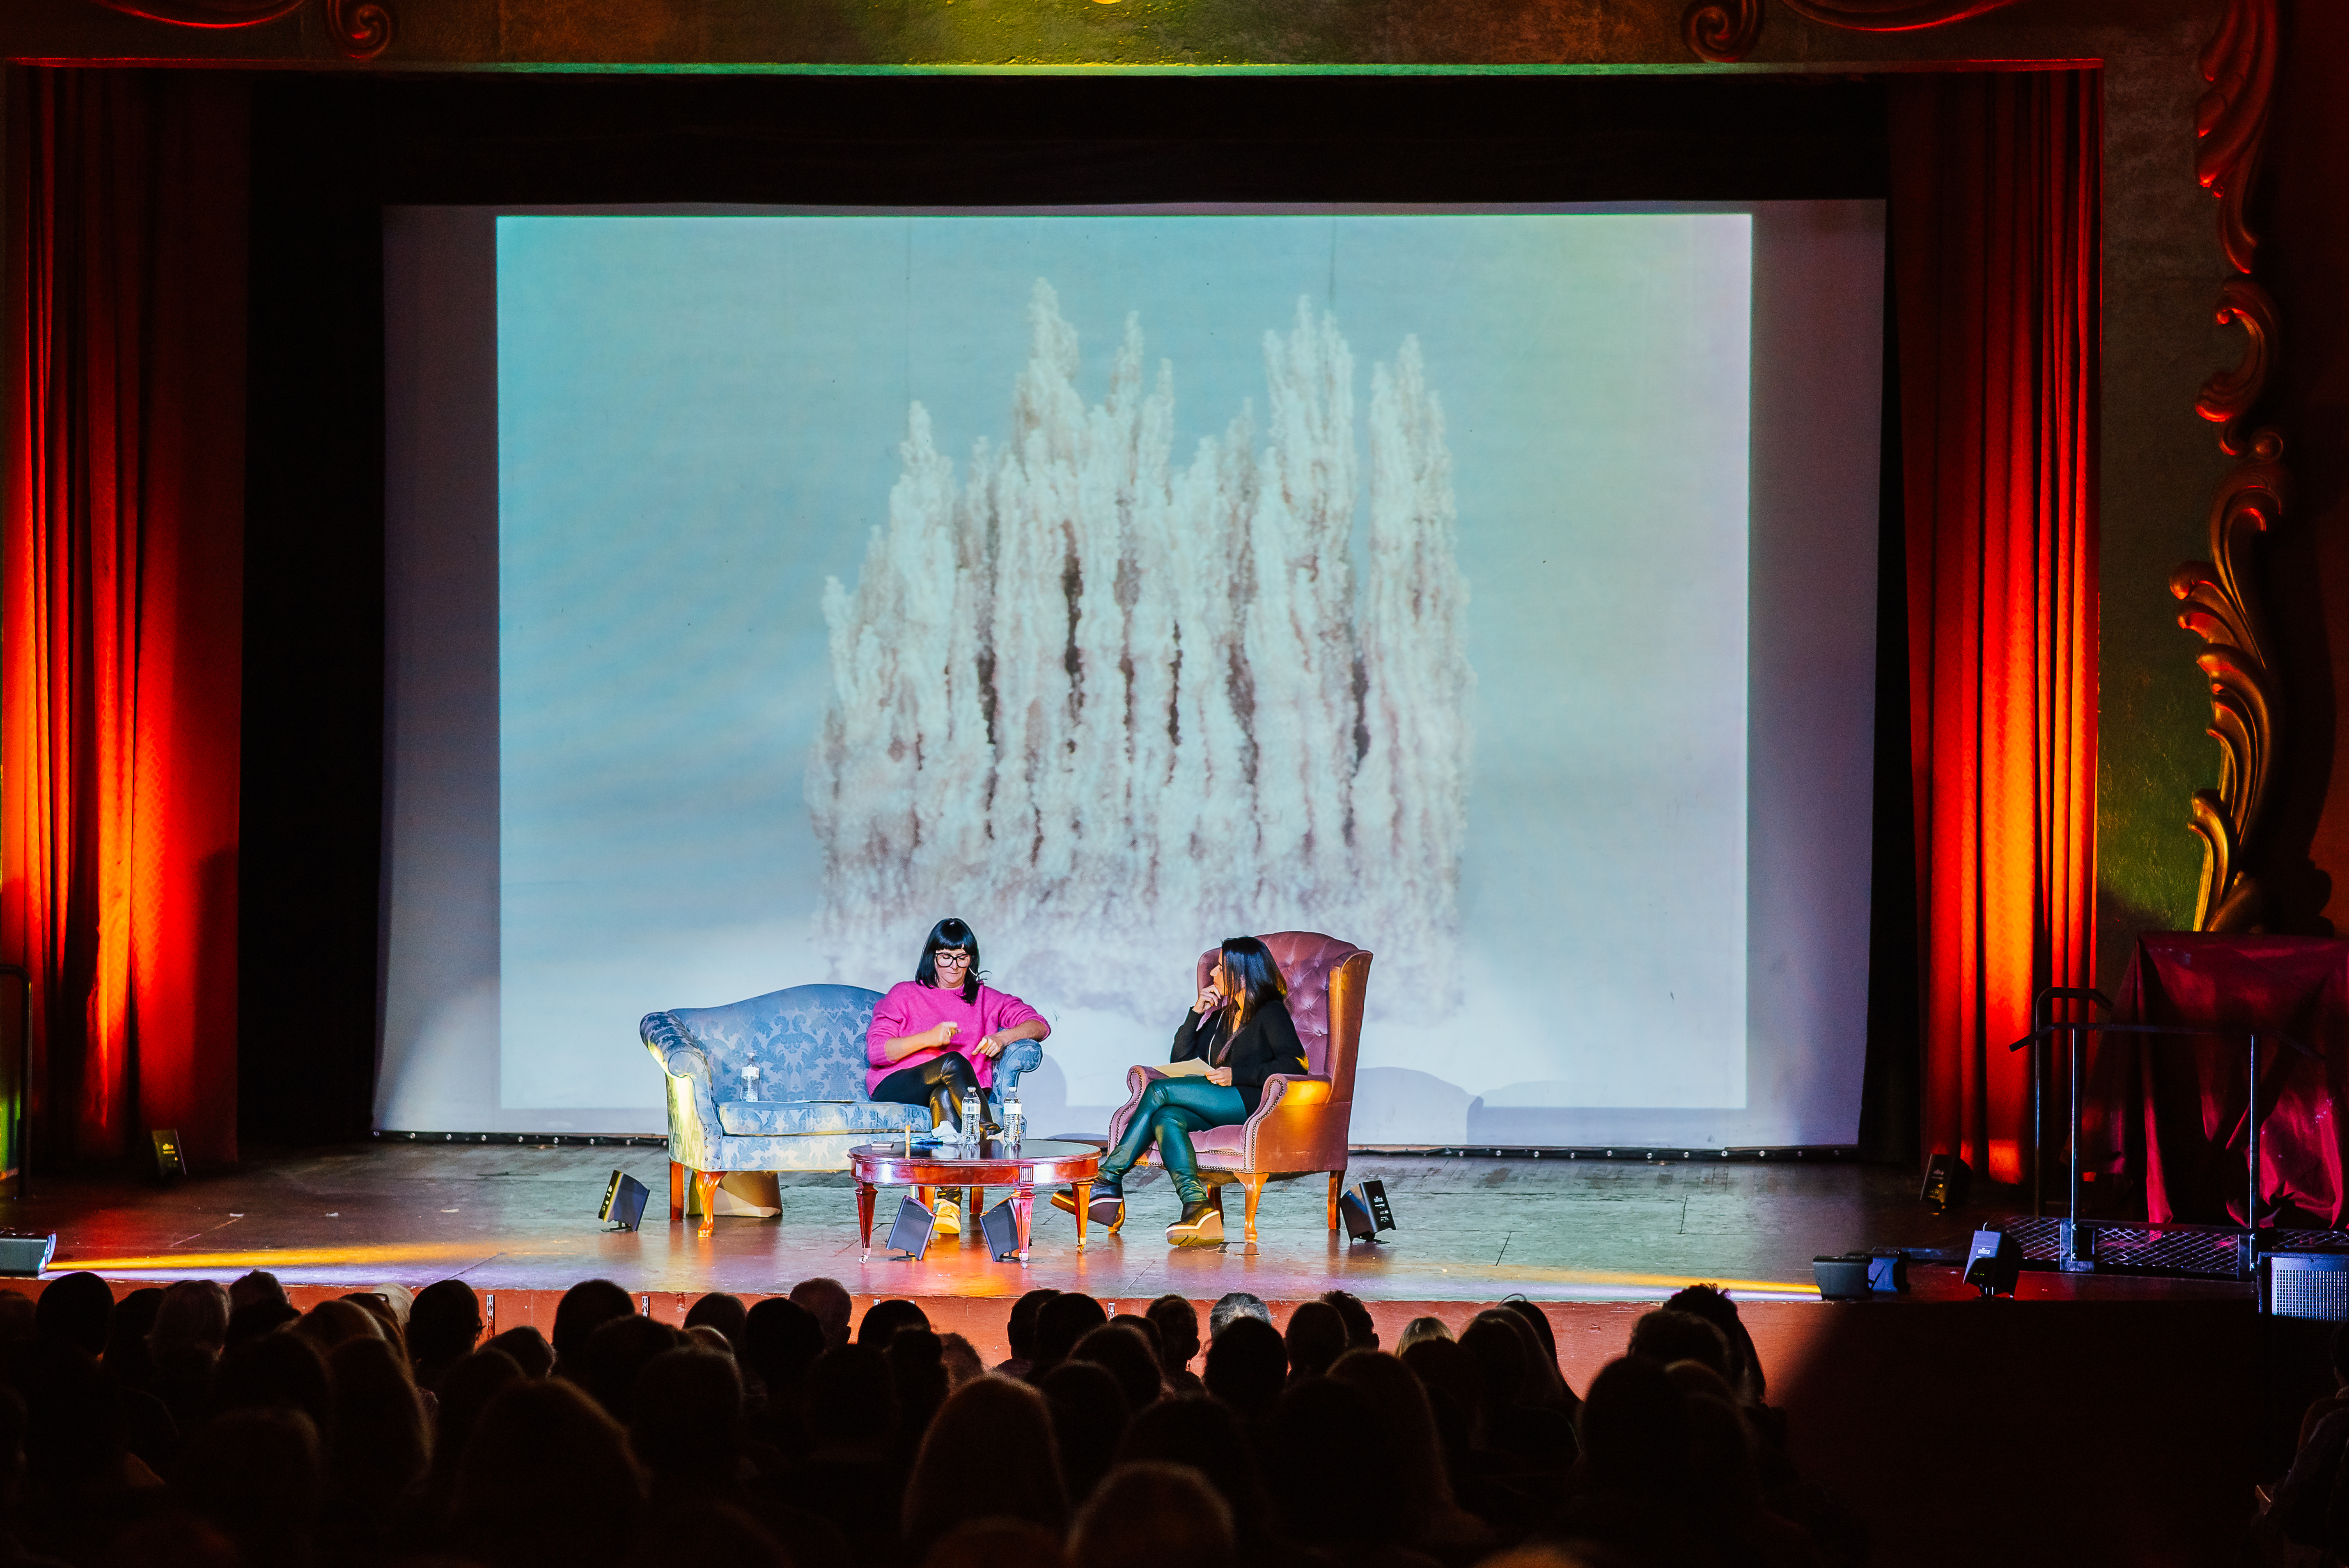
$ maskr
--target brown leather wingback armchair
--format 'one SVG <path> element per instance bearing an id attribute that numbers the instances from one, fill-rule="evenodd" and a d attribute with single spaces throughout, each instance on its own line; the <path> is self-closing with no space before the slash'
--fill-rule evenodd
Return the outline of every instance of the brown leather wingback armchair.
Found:
<path id="1" fill-rule="evenodd" d="M 1345 1171 L 1355 1068 L 1371 953 L 1319 933 L 1285 932 L 1262 936 L 1287 985 L 1288 1008 L 1312 1071 L 1306 1075 L 1275 1075 L 1267 1078 L 1257 1111 L 1243 1123 L 1207 1130 L 1192 1137 L 1202 1180 L 1210 1183 L 1219 1210 L 1224 1184 L 1237 1181 L 1245 1190 L 1245 1251 L 1257 1249 L 1257 1213 L 1265 1181 L 1328 1173 L 1328 1228 L 1339 1228 L 1338 1201 Z M 1130 1121 L 1150 1080 L 1167 1075 L 1139 1065 L 1129 1069 L 1129 1100 L 1112 1118 L 1108 1135 L 1113 1147 Z M 1197 985 L 1204 988 L 1220 954 L 1211 947 L 1198 960 Z M 1159 1163 L 1154 1147 L 1144 1159 Z"/>

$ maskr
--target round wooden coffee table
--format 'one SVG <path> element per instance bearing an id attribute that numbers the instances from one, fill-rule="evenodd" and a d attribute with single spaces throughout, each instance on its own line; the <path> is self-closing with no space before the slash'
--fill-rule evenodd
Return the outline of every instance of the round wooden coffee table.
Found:
<path id="1" fill-rule="evenodd" d="M 1076 1190 L 1078 1248 L 1085 1249 L 1089 1192 L 1105 1150 L 1087 1143 L 1029 1138 L 1014 1148 L 995 1139 L 983 1140 L 976 1155 L 966 1155 L 955 1144 L 906 1154 L 901 1144 L 874 1143 L 849 1150 L 850 1171 L 855 1181 L 859 1219 L 864 1255 L 869 1260 L 876 1192 L 884 1185 L 916 1188 L 924 1204 L 934 1206 L 936 1188 L 970 1188 L 968 1222 L 975 1226 L 984 1210 L 983 1191 L 990 1186 L 1013 1188 L 1011 1202 L 1018 1226 L 1019 1259 L 1026 1264 L 1030 1238 L 1032 1207 L 1036 1187 L 1068 1182 Z"/>

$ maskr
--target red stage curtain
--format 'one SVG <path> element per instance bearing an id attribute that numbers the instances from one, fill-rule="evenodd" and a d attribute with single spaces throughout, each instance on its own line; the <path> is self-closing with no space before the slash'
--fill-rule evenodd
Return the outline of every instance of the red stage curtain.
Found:
<path id="1" fill-rule="evenodd" d="M 0 688 L 5 715 L 5 836 L 0 838 L 0 952 L 36 975 L 35 1152 L 46 1161 L 120 1156 L 152 1127 L 177 1127 L 192 1159 L 233 1160 L 236 1128 L 236 952 L 243 515 L 246 129 L 243 85 L 206 73 L 28 69 L 11 129 L 10 324 Z"/>
<path id="2" fill-rule="evenodd" d="M 2087 985 L 2093 970 L 2096 628 L 2096 454 L 2101 77 L 2081 72 L 1940 74 L 1898 79 L 1890 87 L 1892 271 L 1898 340 L 1909 625 L 1913 784 L 1919 841 L 1925 1148 L 1958 1153 L 1996 1181 L 2020 1181 L 2029 1132 L 2028 1053 L 2010 1055 L 2005 1046 L 2027 1031 L 2033 995 L 2046 985 Z"/>

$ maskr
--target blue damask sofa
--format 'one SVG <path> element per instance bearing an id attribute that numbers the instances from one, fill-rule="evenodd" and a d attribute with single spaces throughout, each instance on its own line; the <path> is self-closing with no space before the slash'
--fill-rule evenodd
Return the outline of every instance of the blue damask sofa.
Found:
<path id="1" fill-rule="evenodd" d="M 644 1017 L 640 1036 L 667 1078 L 671 1221 L 683 1220 L 688 1171 L 695 1182 L 705 1233 L 710 1230 L 717 1182 L 727 1172 L 843 1170 L 850 1147 L 931 1125 L 926 1107 L 870 1100 L 865 1088 L 867 1032 L 881 993 L 842 984 L 798 985 L 720 1007 L 671 1009 Z M 1024 1040 L 1005 1050 L 993 1075 L 1000 1093 L 1041 1062 L 1041 1046 Z"/>

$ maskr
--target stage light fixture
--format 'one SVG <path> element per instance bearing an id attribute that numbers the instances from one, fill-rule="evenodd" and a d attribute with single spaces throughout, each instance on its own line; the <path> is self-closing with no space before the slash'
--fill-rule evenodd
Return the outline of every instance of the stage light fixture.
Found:
<path id="1" fill-rule="evenodd" d="M 1963 1277 L 1965 1284 L 1975 1286 L 1984 1298 L 1995 1295 L 2012 1296 L 2014 1293 L 2022 1262 L 2021 1247 L 2014 1238 L 2002 1231 L 1984 1229 L 1974 1233 Z"/>
<path id="2" fill-rule="evenodd" d="M 1870 1294 L 1870 1261 L 1867 1254 L 1857 1253 L 1833 1256 L 1814 1256 L 1815 1280 L 1821 1298 L 1831 1301 L 1856 1301 L 1868 1299 Z"/>
<path id="3" fill-rule="evenodd" d="M 637 1231 L 648 1196 L 648 1188 L 616 1168 L 613 1172 L 597 1215 L 600 1219 L 611 1222 L 612 1228 L 626 1231 Z"/>
<path id="4" fill-rule="evenodd" d="M 175 1183 L 188 1175 L 188 1167 L 179 1134 L 175 1129 L 153 1129 L 150 1132 L 158 1177 L 167 1184 Z"/>
<path id="5" fill-rule="evenodd" d="M 981 1233 L 991 1257 L 999 1263 L 1016 1260 L 1019 1249 L 1019 1228 L 1011 1200 L 1006 1199 L 984 1214 L 980 1221 Z"/>
<path id="6" fill-rule="evenodd" d="M 56 1233 L 36 1234 L 0 1232 L 0 1277 L 36 1277 L 47 1269 L 54 1255 L 57 1241 Z"/>
<path id="7" fill-rule="evenodd" d="M 1930 1205 L 1938 1212 L 1964 1204 L 1970 1189 L 1971 1169 L 1962 1159 L 1949 1153 L 1935 1153 L 1929 1162 L 1920 1191 L 1920 1200 Z"/>
<path id="8" fill-rule="evenodd" d="M 903 1201 L 892 1224 L 885 1244 L 889 1251 L 905 1254 L 909 1261 L 919 1261 L 925 1254 L 936 1224 L 936 1214 L 909 1193 Z"/>
<path id="9" fill-rule="evenodd" d="M 2261 1310 L 2269 1315 L 2349 1323 L 2349 1253 L 2276 1253 L 2262 1255 L 2263 1267 L 2259 1272 Z"/>
<path id="10" fill-rule="evenodd" d="M 1396 1229 L 1382 1181 L 1366 1179 L 1340 1195 L 1339 1208 L 1351 1241 L 1376 1243 L 1379 1232 Z"/>

